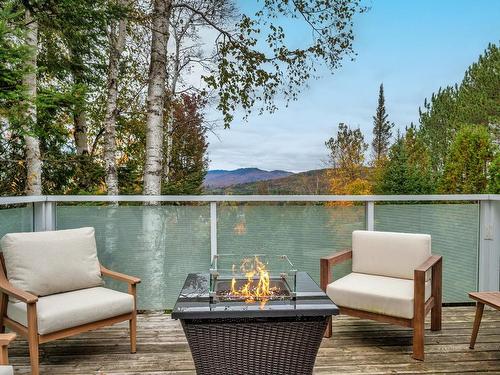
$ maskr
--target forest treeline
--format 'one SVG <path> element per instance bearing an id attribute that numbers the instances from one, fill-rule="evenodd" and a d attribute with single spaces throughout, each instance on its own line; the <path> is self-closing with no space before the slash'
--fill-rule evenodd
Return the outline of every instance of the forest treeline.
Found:
<path id="1" fill-rule="evenodd" d="M 220 124 L 229 127 L 235 115 L 277 110 L 277 104 L 297 99 L 308 80 L 315 78 L 319 63 L 335 72 L 346 58 L 353 58 L 353 17 L 366 10 L 358 0 L 304 0 L 289 2 L 270 0 L 260 3 L 248 14 L 239 10 L 234 0 L 0 0 L 0 195 L 45 194 L 198 194 L 207 168 L 207 132 L 213 130 L 214 122 L 208 120 L 206 113 L 217 111 Z M 299 27 L 309 32 L 301 45 L 289 44 L 288 31 Z"/>
<path id="2" fill-rule="evenodd" d="M 315 78 L 319 63 L 333 72 L 347 59 L 353 56 L 354 16 L 367 10 L 356 0 L 305 0 L 290 2 L 268 0 L 247 14 L 238 10 L 236 0 L 0 0 L 0 195 L 49 194 L 200 194 L 207 169 L 207 134 L 218 124 L 229 127 L 237 114 L 274 112 L 278 104 L 297 99 L 308 80 Z M 383 87 L 380 88 L 378 108 L 373 120 L 373 142 L 368 146 L 361 131 L 346 124 L 339 124 L 338 133 L 326 142 L 330 158 L 329 187 L 333 194 L 361 194 L 498 193 L 500 189 L 499 123 L 500 111 L 500 59 L 498 45 L 492 44 L 467 71 L 459 84 L 441 89 L 422 105 L 418 124 L 407 124 L 405 132 L 397 132 L 386 111 Z M 288 44 L 287 31 L 297 27 L 309 28 L 312 36 L 300 46 Z M 218 114 L 219 121 L 208 120 L 207 112 Z"/>
<path id="3" fill-rule="evenodd" d="M 419 112 L 419 123 L 406 126 L 404 132 L 395 131 L 395 126 L 389 119 L 385 106 L 384 87 L 380 86 L 378 105 L 373 121 L 373 140 L 371 145 L 366 144 L 362 130 L 340 123 L 337 134 L 325 143 L 329 152 L 330 180 L 330 194 L 451 194 L 500 193 L 500 50 L 496 44 L 490 44 L 478 60 L 470 66 L 459 84 L 442 88 L 425 101 Z"/>

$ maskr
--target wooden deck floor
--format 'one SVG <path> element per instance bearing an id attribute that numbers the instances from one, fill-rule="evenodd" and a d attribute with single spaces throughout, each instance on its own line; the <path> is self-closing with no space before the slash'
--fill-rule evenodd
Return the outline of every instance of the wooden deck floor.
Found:
<path id="1" fill-rule="evenodd" d="M 469 350 L 468 346 L 474 314 L 474 307 L 449 307 L 444 309 L 443 331 L 439 332 L 426 331 L 426 362 L 418 362 L 410 359 L 411 343 L 411 331 L 404 328 L 346 317 L 337 317 L 334 321 L 334 338 L 324 340 L 316 361 L 315 374 L 370 374 L 425 373 L 429 374 L 444 373 L 479 373 L 484 372 L 500 374 L 500 313 L 492 310 L 485 311 L 475 350 Z M 58 375 L 63 374 L 195 374 L 193 364 L 187 343 L 179 323 L 170 319 L 168 315 L 156 313 L 140 315 L 138 334 L 138 353 L 134 355 L 128 353 L 127 325 L 122 324 L 70 338 L 42 345 L 41 350 L 42 374 Z M 19 338 L 10 348 L 10 360 L 15 366 L 17 374 L 29 374 L 27 342 Z"/>

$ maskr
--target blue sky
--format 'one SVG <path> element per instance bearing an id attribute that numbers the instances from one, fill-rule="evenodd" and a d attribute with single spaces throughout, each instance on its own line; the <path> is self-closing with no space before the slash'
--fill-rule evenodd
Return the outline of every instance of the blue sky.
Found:
<path id="1" fill-rule="evenodd" d="M 371 141 L 372 117 L 376 109 L 379 84 L 383 82 L 389 119 L 402 129 L 412 122 L 418 123 L 418 108 L 426 98 L 441 87 L 459 82 L 468 66 L 478 58 L 489 42 L 499 43 L 500 39 L 500 0 L 372 0 L 365 3 L 371 6 L 370 11 L 356 17 L 354 46 L 357 56 L 355 62 L 345 61 L 344 66 L 332 74 L 323 68 L 321 80 L 310 81 L 309 87 L 304 89 L 298 100 L 290 104 L 288 108 L 282 105 L 275 114 L 253 115 L 245 122 L 237 119 L 229 129 L 218 129 L 217 136 L 209 135 L 209 147 L 210 169 L 233 169 L 245 167 L 256 167 L 267 170 L 282 169 L 296 172 L 325 167 L 326 153 L 324 142 L 336 132 L 339 121 L 354 127 L 361 127 L 367 142 Z M 290 31 L 289 37 L 297 40 L 310 36 L 300 26 Z M 242 10 L 250 10 L 254 1 L 240 0 Z"/>

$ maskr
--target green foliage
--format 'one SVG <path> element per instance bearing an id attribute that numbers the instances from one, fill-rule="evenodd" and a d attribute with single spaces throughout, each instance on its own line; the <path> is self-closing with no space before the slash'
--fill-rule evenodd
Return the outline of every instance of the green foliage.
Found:
<path id="1" fill-rule="evenodd" d="M 102 84 L 106 66 L 105 55 L 108 34 L 107 29 L 114 16 L 118 16 L 118 10 L 114 3 L 106 0 L 73 0 L 43 1 L 32 0 L 24 2 L 31 7 L 38 22 L 40 31 L 39 40 L 39 62 L 44 68 L 41 73 L 64 82 L 71 78 L 76 79 L 85 85 Z"/>
<path id="2" fill-rule="evenodd" d="M 202 110 L 205 103 L 201 100 L 200 96 L 184 94 L 174 105 L 174 113 L 171 161 L 169 171 L 168 182 L 163 184 L 162 190 L 164 194 L 201 194 L 202 190 L 202 184 L 208 168 L 208 160 L 206 156 L 206 152 L 208 145 L 206 138 L 206 129 L 204 122 Z"/>
<path id="3" fill-rule="evenodd" d="M 20 195 L 24 193 L 26 181 L 26 170 L 24 160 L 24 141 L 19 131 L 12 131 L 4 124 L 0 123 L 0 189 L 1 195 Z"/>
<path id="4" fill-rule="evenodd" d="M 484 54 L 479 57 L 478 61 L 472 64 L 468 69 L 463 80 L 458 93 L 458 107 L 461 118 L 464 123 L 477 124 L 487 126 L 492 134 L 497 143 L 500 142 L 500 50 L 498 46 L 490 43 Z"/>
<path id="5" fill-rule="evenodd" d="M 72 194 L 76 195 L 83 194 L 102 194 L 104 191 L 104 169 L 99 161 L 89 155 L 76 155 L 63 153 L 56 158 L 52 155 L 46 157 L 42 173 L 44 193 L 57 194 Z"/>
<path id="6" fill-rule="evenodd" d="M 360 129 L 352 129 L 344 123 L 340 123 L 336 137 L 330 138 L 325 144 L 328 149 L 331 168 L 330 183 L 332 194 L 369 194 L 371 189 L 370 185 L 365 178 L 365 166 L 364 168 L 365 153 L 368 148 L 368 144 L 364 142 L 364 137 Z"/>
<path id="7" fill-rule="evenodd" d="M 422 194 L 438 191 L 444 193 L 483 193 L 488 190 L 497 192 L 498 174 L 497 160 L 488 166 L 494 152 L 491 137 L 499 142 L 500 104 L 500 51 L 496 45 L 490 44 L 478 61 L 469 67 L 460 85 L 446 87 L 431 96 L 430 102 L 424 101 L 424 107 L 420 111 L 420 129 L 410 127 L 404 138 L 400 138 L 391 148 L 389 159 L 377 181 L 376 192 L 384 194 Z"/>
<path id="8" fill-rule="evenodd" d="M 37 99 L 37 108 L 39 117 L 38 126 L 39 130 L 53 127 L 57 133 L 62 128 L 71 128 L 79 113 L 84 112 L 91 137 L 94 124 L 102 122 L 103 114 L 95 105 L 106 91 L 106 80 L 108 29 L 113 19 L 119 15 L 115 2 L 106 0 L 62 0 L 55 2 L 32 0 L 24 0 L 25 6 L 31 8 L 39 26 L 38 49 L 38 91 L 41 95 Z M 70 137 L 62 147 L 75 150 Z"/>
<path id="9" fill-rule="evenodd" d="M 25 0 L 21 2 L 3 2 L 0 6 L 0 82 L 0 119 L 5 118 L 0 136 L 0 184 L 2 194 L 15 195 L 23 194 L 25 182 L 24 143 L 20 129 L 21 119 L 12 115 L 22 113 L 18 109 L 23 103 L 22 77 L 27 72 L 23 62 L 30 52 L 24 44 L 24 18 L 25 8 L 30 9 L 38 24 L 38 39 L 37 74 L 38 82 L 36 103 L 37 109 L 37 123 L 32 127 L 33 133 L 39 140 L 43 164 L 42 171 L 43 193 L 59 194 L 104 193 L 104 171 L 98 150 L 98 142 L 101 135 L 103 112 L 100 106 L 106 90 L 105 82 L 107 61 L 108 28 L 113 19 L 123 16 L 124 9 L 107 0 L 64 0 L 53 2 L 38 0 Z M 72 131 L 75 111 L 85 107 L 89 124 L 89 138 L 95 142 L 90 155 L 75 156 Z M 134 192 L 133 186 L 137 179 L 127 179 L 124 190 Z M 125 169 L 135 163 L 128 160 Z"/>
<path id="10" fill-rule="evenodd" d="M 325 144 L 328 150 L 330 165 L 335 169 L 343 169 L 350 173 L 354 173 L 352 177 L 358 177 L 357 170 L 363 167 L 365 157 L 365 153 L 368 147 L 364 140 L 364 136 L 359 128 L 355 129 L 351 129 L 346 123 L 340 123 L 336 137 L 331 137 Z"/>
<path id="11" fill-rule="evenodd" d="M 286 101 L 295 100 L 302 86 L 315 74 L 317 63 L 323 62 L 332 72 L 340 67 L 344 56 L 353 54 L 352 43 L 354 37 L 353 28 L 353 18 L 356 13 L 364 11 L 359 0 L 302 0 L 296 1 L 266 0 L 263 7 L 253 15 L 243 14 L 234 32 L 218 29 L 221 33 L 216 46 L 220 56 L 214 73 L 203 77 L 211 90 L 215 90 L 218 96 L 218 109 L 222 112 L 225 125 L 229 126 L 238 107 L 248 114 L 259 103 L 259 112 L 276 110 L 276 97 L 281 94 Z M 305 44 L 291 48 L 286 37 L 288 31 L 279 23 L 285 19 L 292 19 L 295 25 L 301 22 L 312 31 L 312 38 L 304 38 Z"/>
<path id="12" fill-rule="evenodd" d="M 440 184 L 439 190 L 444 193 L 463 194 L 478 194 L 487 192 L 488 178 L 488 165 L 492 158 L 493 154 L 493 146 L 490 135 L 485 126 L 471 125 L 464 125 L 458 132 L 454 140 L 449 149 L 444 168 L 444 172 Z"/>
<path id="13" fill-rule="evenodd" d="M 456 107 L 457 87 L 446 87 L 445 89 L 441 89 L 436 93 L 432 94 L 430 102 L 425 99 L 424 106 L 424 110 L 420 110 L 420 134 L 431 152 L 433 172 L 438 173 L 442 170 L 449 145 L 451 143 L 458 126 L 456 119 Z"/>
<path id="14" fill-rule="evenodd" d="M 500 153 L 497 149 L 497 152 L 489 168 L 489 178 L 488 189 L 489 193 L 496 194 L 500 194 Z"/>
<path id="15" fill-rule="evenodd" d="M 378 103 L 376 114 L 373 118 L 374 123 L 373 130 L 373 139 L 372 144 L 374 163 L 380 163 L 385 158 L 387 157 L 387 153 L 389 148 L 392 135 L 392 129 L 395 125 L 388 120 L 388 114 L 386 113 L 384 91 L 383 84 L 380 85 Z"/>
<path id="16" fill-rule="evenodd" d="M 430 101 L 424 103 L 424 108 L 420 112 L 421 135 L 431 152 L 432 158 L 432 167 L 435 172 L 442 173 L 448 150 L 457 132 L 466 124 L 474 124 L 487 126 L 498 143 L 500 138 L 500 49 L 494 44 L 490 44 L 478 61 L 470 66 L 466 72 L 463 80 L 460 85 L 439 90 L 437 94 L 433 94 Z"/>
<path id="17" fill-rule="evenodd" d="M 25 149 L 21 127 L 25 94 L 22 82 L 31 51 L 24 44 L 24 12 L 27 7 L 37 21 L 39 33 L 37 77 L 37 123 L 29 127 L 40 142 L 43 164 L 43 193 L 104 193 L 103 142 L 103 126 L 110 25 L 129 13 L 129 36 L 120 69 L 117 121 L 117 158 L 120 192 L 128 194 L 141 192 L 144 160 L 146 96 L 149 42 L 148 9 L 140 2 L 132 9 L 125 9 L 108 0 L 3 0 L 0 6 L 0 194 L 23 194 L 25 182 Z M 227 127 L 240 107 L 247 114 L 256 108 L 260 111 L 274 111 L 280 99 L 295 100 L 308 80 L 315 77 L 315 69 L 321 62 L 334 72 L 346 56 L 352 56 L 353 17 L 364 10 L 359 0 L 300 0 L 296 1 L 266 0 L 257 13 L 242 15 L 234 26 L 232 16 L 215 24 L 219 33 L 216 43 L 216 66 L 207 66 L 205 81 L 218 98 L 218 106 Z M 383 193 L 431 193 L 436 191 L 436 181 L 440 181 L 439 190 L 449 192 L 500 192 L 500 155 L 486 139 L 485 134 L 499 144 L 500 102 L 500 51 L 493 43 L 467 71 L 460 85 L 442 89 L 425 102 L 420 114 L 420 129 L 412 127 L 389 148 L 392 124 L 388 122 L 382 85 L 380 89 L 377 112 L 374 118 L 374 149 L 377 191 Z M 205 123 L 203 118 L 204 104 L 198 97 L 188 95 L 172 99 L 174 110 L 172 155 L 163 192 L 169 194 L 198 194 L 207 168 Z M 369 191 L 365 161 L 367 146 L 360 131 L 341 124 L 337 135 L 327 142 L 334 172 L 329 191 L 341 193 Z M 73 139 L 75 115 L 84 110 L 87 118 L 88 135 L 91 146 L 88 155 L 76 156 Z M 292 48 L 287 37 L 287 25 L 295 25 L 301 22 L 312 30 L 312 38 L 305 38 Z M 307 192 L 318 192 L 318 179 L 307 179 Z M 260 184 L 258 190 L 273 192 L 274 185 Z M 175 5 L 190 14 L 189 1 Z M 199 27 L 213 27 L 209 16 Z M 293 184 L 301 185 L 297 176 Z M 233 2 L 218 1 L 223 5 Z"/>
<path id="18" fill-rule="evenodd" d="M 25 98 L 25 89 L 22 81 L 23 77 L 27 72 L 27 67 L 26 62 L 32 52 L 24 44 L 20 43 L 24 36 L 24 31 L 22 25 L 24 11 L 15 6 L 15 2 L 9 1 L 0 3 L 0 118 L 8 118 L 17 117 L 21 104 Z"/>
<path id="19" fill-rule="evenodd" d="M 38 24 L 37 76 L 37 123 L 30 127 L 39 141 L 43 163 L 43 192 L 51 193 L 103 192 L 103 127 L 110 26 L 125 15 L 129 15 L 129 36 L 120 70 L 117 122 L 117 158 L 120 193 L 136 193 L 141 190 L 144 153 L 145 91 L 149 48 L 143 47 L 150 42 L 149 9 L 142 3 L 131 2 L 131 9 L 126 9 L 109 0 L 23 0 L 19 2 L 2 1 L 0 19 L 0 87 L 16 86 L 0 92 L 0 111 L 12 108 L 12 103 L 23 104 L 22 78 L 25 73 L 23 61 L 28 53 L 22 41 L 24 11 L 28 9 Z M 247 113 L 258 105 L 260 111 L 276 109 L 277 96 L 282 94 L 287 100 L 295 99 L 303 85 L 313 76 L 318 62 L 324 62 L 332 71 L 339 67 L 343 57 L 352 54 L 353 15 L 363 10 L 358 0 L 302 0 L 294 2 L 266 1 L 256 14 L 243 15 L 234 25 L 231 10 L 234 5 L 232 1 L 221 1 L 220 14 L 200 15 L 206 8 L 187 2 L 176 3 L 176 9 L 197 15 L 203 21 L 201 27 L 213 27 L 220 32 L 216 45 L 217 64 L 215 68 L 201 63 L 207 70 L 206 82 L 219 98 L 218 107 L 222 112 L 226 126 L 231 121 L 234 111 L 241 107 Z M 206 130 L 202 114 L 203 108 L 183 97 L 184 108 L 175 110 L 172 152 L 164 193 L 198 194 L 207 168 L 206 149 Z M 24 145 L 15 118 L 2 124 L 5 135 L 0 141 L 2 155 L 11 163 L 2 169 L 18 189 L 24 182 Z M 313 38 L 291 49 L 282 19 L 300 22 L 313 30 Z M 90 153 L 82 157 L 75 155 L 74 131 L 76 120 L 81 113 L 85 114 Z M 208 9 L 220 11 L 207 1 Z M 194 35 L 193 43 L 199 43 Z"/>
<path id="20" fill-rule="evenodd" d="M 411 126 L 406 132 L 405 136 L 399 136 L 394 144 L 390 148 L 388 159 L 385 163 L 380 178 L 375 187 L 376 194 L 429 194 L 433 193 L 435 188 L 433 176 L 430 167 L 430 157 L 428 149 L 418 135 L 414 126 Z"/>
<path id="21" fill-rule="evenodd" d="M 26 62 L 33 52 L 22 42 L 25 35 L 24 24 L 24 9 L 13 1 L 2 1 L 0 5 L 0 192 L 4 195 L 16 195 L 24 193 L 26 177 L 24 142 L 20 125 L 23 120 L 21 115 L 24 111 L 26 95 L 26 90 L 23 84 L 23 76 L 29 72 Z"/>
<path id="22" fill-rule="evenodd" d="M 117 127 L 119 130 L 117 133 L 118 152 L 120 156 L 117 161 L 119 186 L 120 194 L 141 194 L 142 190 L 142 184 L 144 160 L 145 148 L 145 129 L 144 125 L 145 121 L 145 114 L 138 108 L 133 106 L 127 116 L 118 116 Z"/>

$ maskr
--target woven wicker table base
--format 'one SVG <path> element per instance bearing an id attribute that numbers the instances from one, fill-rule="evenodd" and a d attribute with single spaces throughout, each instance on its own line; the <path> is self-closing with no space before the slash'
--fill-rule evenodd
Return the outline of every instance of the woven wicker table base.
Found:
<path id="1" fill-rule="evenodd" d="M 198 375 L 241 375 L 256 374 L 263 375 L 270 374 L 303 375 L 312 374 L 314 363 L 326 326 L 326 317 L 318 316 L 310 317 L 278 318 L 261 318 L 185 320 L 181 320 L 195 364 Z"/>

